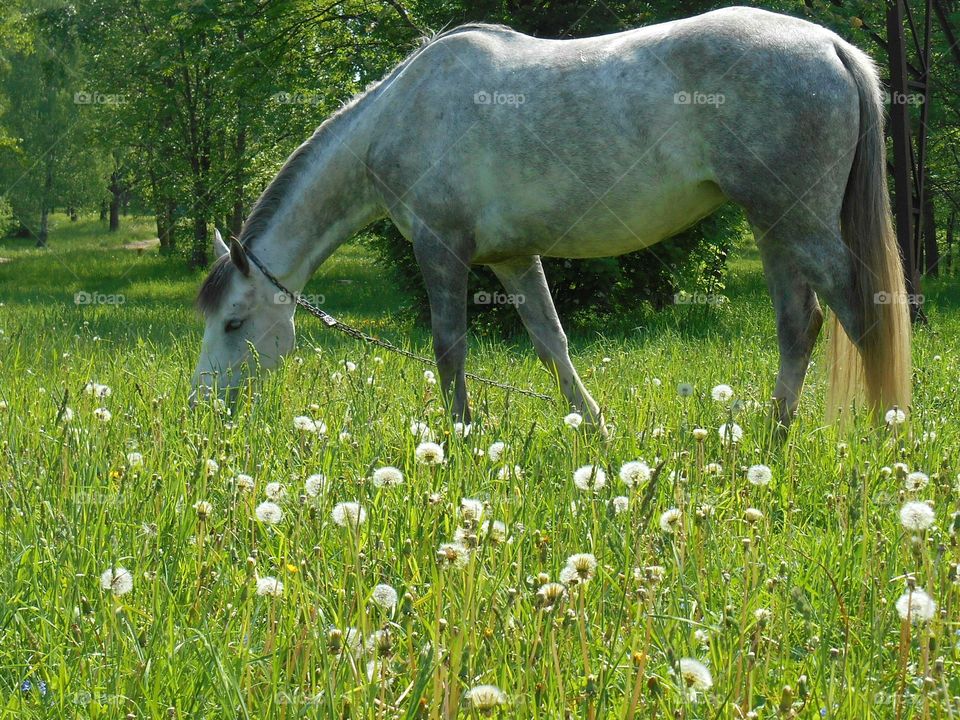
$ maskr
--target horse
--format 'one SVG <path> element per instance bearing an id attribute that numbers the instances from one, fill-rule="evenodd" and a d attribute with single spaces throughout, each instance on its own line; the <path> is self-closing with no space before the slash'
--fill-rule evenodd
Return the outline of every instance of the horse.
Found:
<path id="1" fill-rule="evenodd" d="M 290 157 L 256 202 L 237 239 L 215 239 L 217 257 L 197 296 L 206 323 L 192 394 L 233 391 L 260 368 L 270 369 L 294 347 L 294 306 L 259 269 L 265 268 L 295 294 L 339 246 L 372 222 L 388 216 L 411 244 L 428 292 L 433 343 L 442 392 L 455 419 L 470 421 L 465 375 L 468 273 L 472 264 L 490 266 L 515 304 L 537 352 L 572 409 L 602 428 L 602 413 L 575 370 L 539 258 L 611 257 L 656 245 L 731 201 L 742 208 L 754 234 L 776 317 L 779 363 L 770 412 L 779 427 L 786 428 L 796 412 L 811 353 L 825 319 L 818 298 L 832 310 L 827 411 L 834 418 L 860 397 L 874 410 L 910 406 L 910 326 L 901 261 L 892 228 L 886 180 L 882 89 L 871 58 L 829 30 L 803 20 L 757 9 L 734 7 L 662 24 L 586 39 L 541 40 L 497 25 L 468 24 L 431 37 L 388 74 L 329 117 Z"/>

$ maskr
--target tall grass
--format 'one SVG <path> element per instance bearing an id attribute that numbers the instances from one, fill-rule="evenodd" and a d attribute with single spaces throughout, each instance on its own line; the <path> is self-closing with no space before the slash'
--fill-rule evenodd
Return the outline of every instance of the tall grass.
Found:
<path id="1" fill-rule="evenodd" d="M 951 528 L 958 505 L 957 317 L 951 290 L 933 287 L 928 306 L 932 327 L 918 330 L 916 404 L 909 427 L 875 428 L 862 420 L 844 434 L 822 422 L 823 376 L 814 366 L 797 423 L 783 447 L 767 443 L 764 408 L 777 364 L 772 317 L 755 261 L 747 255 L 738 262 L 729 304 L 708 309 L 686 306 L 576 329 L 570 338 L 576 362 L 615 429 L 610 443 L 563 423 L 566 408 L 472 387 L 476 421 L 466 438 L 456 433 L 422 367 L 336 338 L 302 317 L 299 351 L 230 414 L 212 404 L 186 411 L 187 384 L 202 329 L 189 304 L 199 278 L 172 261 L 122 250 L 99 232 L 73 233 L 64 220 L 45 252 L 0 242 L 0 351 L 0 544 L 0 688 L 5 717 L 292 717 L 437 718 L 475 713 L 473 703 L 500 695 L 470 689 L 495 684 L 506 701 L 492 712 L 506 718 L 700 718 L 733 717 L 939 718 L 957 716 L 957 548 Z M 404 318 L 363 251 L 347 248 L 312 286 L 333 312 L 424 351 L 428 339 Z M 519 385 L 551 391 L 526 342 L 489 335 L 474 340 L 470 368 Z M 939 607 L 929 622 L 903 623 L 894 605 L 910 586 L 928 591 Z M 540 587 L 558 580 L 570 555 L 595 555 L 593 577 L 544 599 Z M 897 515 L 904 501 L 931 500 L 936 520 L 926 531 L 908 532 Z M 418 463 L 412 422 L 425 422 L 446 456 L 440 466 Z M 270 483 L 280 483 L 283 520 L 271 525 L 256 519 Z M 712 675 L 712 686 L 696 690 L 679 670 L 682 657 L 700 661 Z M 577 489 L 573 472 L 588 463 L 605 471 L 606 483 L 594 492 Z M 129 571 L 133 590 L 120 596 L 101 586 L 101 575 L 113 567 Z M 645 460 L 653 476 L 629 488 L 617 477 L 623 462 Z M 357 501 L 366 515 L 359 527 L 334 523 L 334 506 Z M 403 472 L 402 485 L 377 487 L 371 474 L 386 465 Z M 124 296 L 123 303 L 76 305 L 78 291 Z M 400 600 L 393 609 L 372 602 L 377 584 L 393 586 Z M 769 465 L 773 480 L 766 486 L 749 483 L 748 467 Z M 740 443 L 724 442 L 716 429 L 735 422 L 744 430 Z M 324 423 L 321 435 L 294 427 L 298 415 Z M 926 472 L 930 483 L 908 491 L 905 472 Z M 733 400 L 715 401 L 710 390 L 722 382 L 734 387 Z M 283 584 L 279 596 L 256 592 L 268 576 Z M 463 497 L 483 501 L 482 516 L 462 511 Z M 316 496 L 307 491 L 307 478 L 320 473 L 326 478 Z M 673 508 L 680 518 L 664 532 L 662 514 Z M 103 398 L 84 390 L 90 382 L 111 388 Z M 494 461 L 486 450 L 497 441 L 506 447 Z M 692 396 L 679 396 L 679 383 L 693 384 Z"/>

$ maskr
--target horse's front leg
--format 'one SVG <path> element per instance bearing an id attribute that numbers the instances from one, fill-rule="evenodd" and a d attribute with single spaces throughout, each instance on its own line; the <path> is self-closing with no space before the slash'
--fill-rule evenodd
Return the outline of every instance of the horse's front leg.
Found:
<path id="1" fill-rule="evenodd" d="M 422 227 L 415 231 L 413 239 L 414 252 L 423 276 L 429 300 L 434 349 L 443 396 L 455 420 L 469 424 L 470 418 L 465 378 L 467 319 L 466 311 L 469 259 L 472 253 L 468 243 L 460 238 L 440 237 L 428 228 Z"/>

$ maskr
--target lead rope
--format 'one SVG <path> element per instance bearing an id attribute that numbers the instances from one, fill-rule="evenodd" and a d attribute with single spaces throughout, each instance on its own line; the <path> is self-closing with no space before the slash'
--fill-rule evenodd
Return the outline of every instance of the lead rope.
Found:
<path id="1" fill-rule="evenodd" d="M 388 341 L 365 334 L 360 330 L 342 322 L 286 288 L 264 265 L 251 251 L 245 249 L 245 253 L 269 281 L 282 292 L 295 300 L 296 304 L 324 323 L 328 327 L 368 344 L 373 345 L 428 366 L 434 366 L 435 361 L 426 357 L 398 347 Z M 554 397 L 520 388 L 480 376 L 470 372 L 465 372 L 466 377 L 479 383 L 553 403 Z"/>

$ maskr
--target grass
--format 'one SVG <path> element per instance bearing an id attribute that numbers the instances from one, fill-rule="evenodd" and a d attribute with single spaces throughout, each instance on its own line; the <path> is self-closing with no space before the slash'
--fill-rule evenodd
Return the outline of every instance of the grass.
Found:
<path id="1" fill-rule="evenodd" d="M 947 282 L 927 284 L 930 326 L 917 330 L 915 407 L 910 431 L 890 432 L 861 420 L 849 433 L 823 424 L 819 350 L 799 417 L 785 446 L 772 448 L 764 440 L 764 412 L 776 367 L 773 319 L 755 256 L 746 251 L 735 261 L 729 304 L 713 308 L 683 306 L 573 330 L 573 358 L 616 429 L 611 443 L 563 425 L 564 408 L 472 386 L 476 423 L 466 439 L 455 435 L 422 368 L 398 357 L 369 351 L 303 317 L 296 356 L 261 384 L 259 399 L 229 416 L 208 405 L 188 413 L 184 402 L 203 327 L 190 302 L 201 277 L 170 258 L 119 249 L 122 243 L 151 236 L 151 223 L 129 218 L 121 235 L 109 238 L 96 221 L 55 217 L 48 251 L 12 239 L 0 242 L 0 293 L 0 485 L 2 489 L 0 659 L 3 717 L 278 717 L 438 718 L 475 712 L 466 697 L 473 686 L 495 684 L 508 699 L 493 715 L 514 718 L 718 718 L 733 717 L 940 718 L 957 716 L 957 546 L 950 528 L 958 502 L 957 292 Z M 307 292 L 323 292 L 331 312 L 424 352 L 428 337 L 398 310 L 395 293 L 359 247 L 349 246 L 331 260 Z M 485 333 L 472 343 L 471 370 L 522 386 L 552 391 L 526 342 Z M 599 564 L 589 583 L 571 586 L 549 611 L 536 594 L 577 553 L 592 553 Z M 927 623 L 903 624 L 894 606 L 909 581 L 932 595 L 939 610 Z M 424 421 L 446 450 L 445 465 L 418 464 L 411 422 Z M 897 517 L 903 502 L 931 500 L 937 521 L 925 532 L 907 533 Z M 696 658 L 710 669 L 713 687 L 691 692 L 677 672 L 680 658 Z M 269 482 L 284 487 L 279 524 L 259 522 L 254 509 L 266 499 Z M 641 459 L 661 470 L 631 489 L 617 477 L 622 463 Z M 589 463 L 605 469 L 608 482 L 594 493 L 576 488 L 573 471 Z M 333 523 L 334 507 L 345 500 L 361 503 L 366 520 L 356 529 Z M 128 568 L 134 589 L 120 596 L 100 588 L 102 572 Z M 462 566 L 444 567 L 436 552 L 456 537 L 472 548 Z M 370 477 L 382 465 L 401 469 L 403 484 L 379 488 Z M 724 445 L 715 429 L 733 418 L 745 431 L 740 445 Z M 382 582 L 398 590 L 398 606 L 387 611 L 370 600 Z M 909 492 L 895 463 L 931 476 L 928 486 Z M 718 383 L 730 383 L 744 410 L 710 399 Z M 769 486 L 748 483 L 746 468 L 763 463 L 773 471 Z M 326 424 L 322 436 L 295 429 L 293 418 L 305 415 Z M 282 597 L 257 594 L 258 580 L 282 581 Z M 463 516 L 461 498 L 483 500 L 482 518 Z M 661 514 L 674 507 L 681 513 L 671 533 L 661 530 Z M 504 522 L 504 543 L 482 529 L 486 520 Z M 316 496 L 306 493 L 306 481 L 317 473 L 326 479 Z M 90 381 L 112 388 L 105 398 L 83 392 Z M 80 291 L 116 304 L 74 304 Z M 497 440 L 507 447 L 495 462 L 482 452 Z M 694 384 L 693 397 L 677 397 L 682 382 Z M 237 474 L 252 476 L 254 489 L 244 491 Z M 107 423 L 95 418 L 101 406 L 113 415 Z"/>

